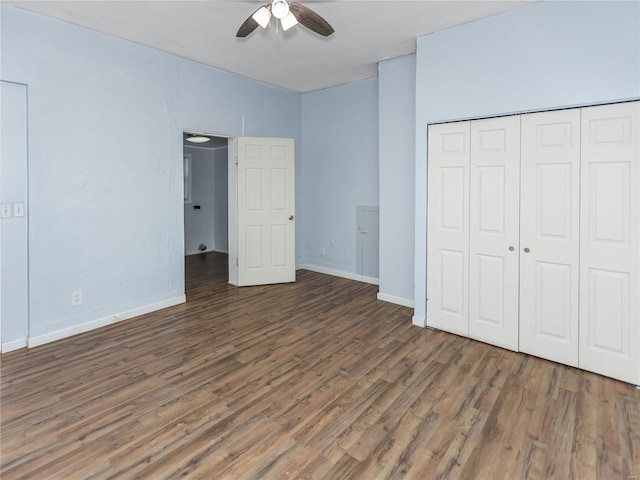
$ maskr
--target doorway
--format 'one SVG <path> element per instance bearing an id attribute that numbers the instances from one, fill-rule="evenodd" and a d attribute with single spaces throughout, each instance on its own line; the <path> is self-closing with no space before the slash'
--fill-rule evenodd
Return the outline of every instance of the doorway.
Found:
<path id="1" fill-rule="evenodd" d="M 230 284 L 242 286 L 295 282 L 295 211 L 294 140 L 289 138 L 243 137 L 230 137 L 187 131 L 183 133 L 184 233 L 185 256 L 216 251 L 227 255 Z"/>
<path id="2" fill-rule="evenodd" d="M 184 220 L 184 255 L 195 255 L 213 251 L 228 254 L 228 138 L 214 135 L 191 132 L 183 132 Z"/>

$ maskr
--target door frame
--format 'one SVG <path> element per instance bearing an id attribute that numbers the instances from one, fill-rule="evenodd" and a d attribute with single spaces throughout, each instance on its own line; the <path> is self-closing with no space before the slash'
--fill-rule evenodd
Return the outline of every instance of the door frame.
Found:
<path id="1" fill-rule="evenodd" d="M 199 134 L 211 137 L 227 138 L 228 164 L 228 217 L 227 221 L 228 237 L 228 249 L 229 275 L 227 280 L 231 283 L 233 273 L 232 266 L 232 258 L 237 258 L 237 245 L 234 243 L 237 238 L 237 206 L 237 172 L 234 167 L 237 153 L 237 136 L 235 135 L 220 133 L 212 133 L 201 129 L 183 128 L 180 130 L 182 155 L 184 155 L 184 142 L 181 140 L 185 132 Z M 184 251 L 184 213 L 183 215 L 182 228 L 183 250 L 183 256 L 185 256 Z M 184 163 L 181 155 L 181 168 L 182 176 L 184 179 Z M 233 263 L 236 276 L 237 270 L 235 260 Z M 183 208 L 184 200 L 182 195 L 181 200 L 181 208 Z M 183 268 L 183 285 L 185 282 L 185 272 Z M 234 152 L 231 145 L 235 145 L 235 152 Z"/>
<path id="2" fill-rule="evenodd" d="M 31 252 L 30 215 L 30 170 L 28 136 L 29 124 L 29 84 L 4 79 L 0 79 L 0 83 L 3 87 L 20 89 L 20 109 L 24 108 L 23 112 L 24 116 L 20 115 L 19 121 L 24 121 L 24 136 L 14 141 L 24 140 L 24 153 L 25 162 L 23 166 L 24 177 L 22 182 L 24 189 L 20 198 L 14 198 L 11 202 L 7 201 L 7 196 L 2 200 L 12 206 L 16 200 L 24 204 L 24 217 L 18 222 L 25 222 L 22 226 L 16 227 L 13 212 L 10 220 L 15 224 L 9 230 L 15 232 L 16 228 L 20 229 L 24 239 L 26 240 L 17 254 L 24 269 L 20 269 L 19 276 L 24 275 L 23 282 L 19 282 L 24 288 L 21 292 L 18 287 L 18 300 L 22 305 L 24 316 L 19 326 L 20 333 L 18 338 L 7 339 L 3 333 L 2 322 L 2 296 L 0 292 L 0 354 L 23 348 L 28 347 L 31 334 L 31 306 L 30 302 L 31 278 L 31 271 L 29 262 Z M 3 278 L 0 258 L 0 290 L 3 284 L 8 284 L 7 279 Z M 2 237 L 3 223 L 9 219 L 1 219 L 0 224 L 0 237 Z M 11 93 L 6 100 L 18 100 Z M 13 102 L 5 102 L 9 109 L 14 106 Z M 10 109 L 7 113 L 17 113 Z M 9 227 L 4 225 L 5 233 Z M 13 281 L 20 280 L 13 277 Z"/>
<path id="3" fill-rule="evenodd" d="M 238 217 L 237 206 L 238 176 L 237 164 L 238 146 L 238 137 L 228 138 L 228 252 L 228 282 L 233 285 L 238 285 L 239 281 L 238 254 Z"/>

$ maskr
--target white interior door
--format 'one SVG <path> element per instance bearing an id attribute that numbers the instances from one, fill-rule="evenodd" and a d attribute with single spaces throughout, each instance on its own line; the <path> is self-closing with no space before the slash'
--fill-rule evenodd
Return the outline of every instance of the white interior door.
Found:
<path id="1" fill-rule="evenodd" d="M 581 230 L 580 367 L 635 384 L 640 384 L 640 238 L 640 150 L 639 146 L 640 124 L 640 101 L 582 109 L 582 135 Z"/>
<path id="2" fill-rule="evenodd" d="M 470 192 L 469 317 L 469 337 L 513 350 L 518 351 L 518 292 L 519 270 L 518 250 L 519 232 L 520 128 L 519 115 L 471 121 Z"/>
<path id="3" fill-rule="evenodd" d="M 295 187 L 294 164 L 294 139 L 238 137 L 237 142 L 237 152 L 238 268 L 238 285 L 243 286 L 291 282 L 295 282 Z"/>
<path id="4" fill-rule="evenodd" d="M 462 335 L 468 336 L 469 242 L 469 173 L 470 121 L 444 124 L 430 125 L 428 133 L 428 226 L 427 257 L 427 326 Z"/>
<path id="5" fill-rule="evenodd" d="M 580 152 L 580 111 L 576 109 L 522 115 L 521 195 L 520 282 L 520 351 L 574 366 L 578 366 L 578 336 L 579 252 Z"/>

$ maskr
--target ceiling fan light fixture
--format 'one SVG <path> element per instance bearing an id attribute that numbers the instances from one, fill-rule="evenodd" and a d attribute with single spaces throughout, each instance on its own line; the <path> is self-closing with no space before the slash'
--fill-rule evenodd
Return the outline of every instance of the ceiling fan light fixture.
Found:
<path id="1" fill-rule="evenodd" d="M 272 16 L 281 21 L 279 25 L 277 21 L 275 23 L 276 28 L 282 26 L 283 31 L 287 30 L 298 24 L 299 24 L 320 35 L 327 37 L 334 33 L 333 27 L 323 18 L 312 10 L 297 1 L 277 0 L 269 0 L 266 4 L 259 8 L 242 23 L 236 34 L 236 38 L 245 38 L 253 32 L 260 26 L 264 28 L 268 27 Z"/>
<path id="2" fill-rule="evenodd" d="M 266 28 L 268 26 L 271 15 L 271 12 L 264 5 L 254 13 L 252 17 L 262 28 Z"/>
<path id="3" fill-rule="evenodd" d="M 202 135 L 194 134 L 192 134 L 186 138 L 187 141 L 191 143 L 201 144 L 210 141 L 210 137 Z"/>
<path id="4" fill-rule="evenodd" d="M 293 14 L 293 13 L 289 12 L 288 15 L 281 19 L 281 24 L 283 31 L 286 31 L 297 24 L 298 24 L 298 20 L 296 18 Z"/>
<path id="5" fill-rule="evenodd" d="M 290 13 L 288 4 L 286 0 L 274 0 L 272 4 L 271 10 L 273 15 L 277 18 L 282 20 Z"/>

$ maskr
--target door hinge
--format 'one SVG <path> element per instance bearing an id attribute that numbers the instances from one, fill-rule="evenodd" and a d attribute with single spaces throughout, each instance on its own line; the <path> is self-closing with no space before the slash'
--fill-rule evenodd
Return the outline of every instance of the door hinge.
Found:
<path id="1" fill-rule="evenodd" d="M 236 266 L 239 267 L 239 260 L 240 259 L 236 258 Z"/>

